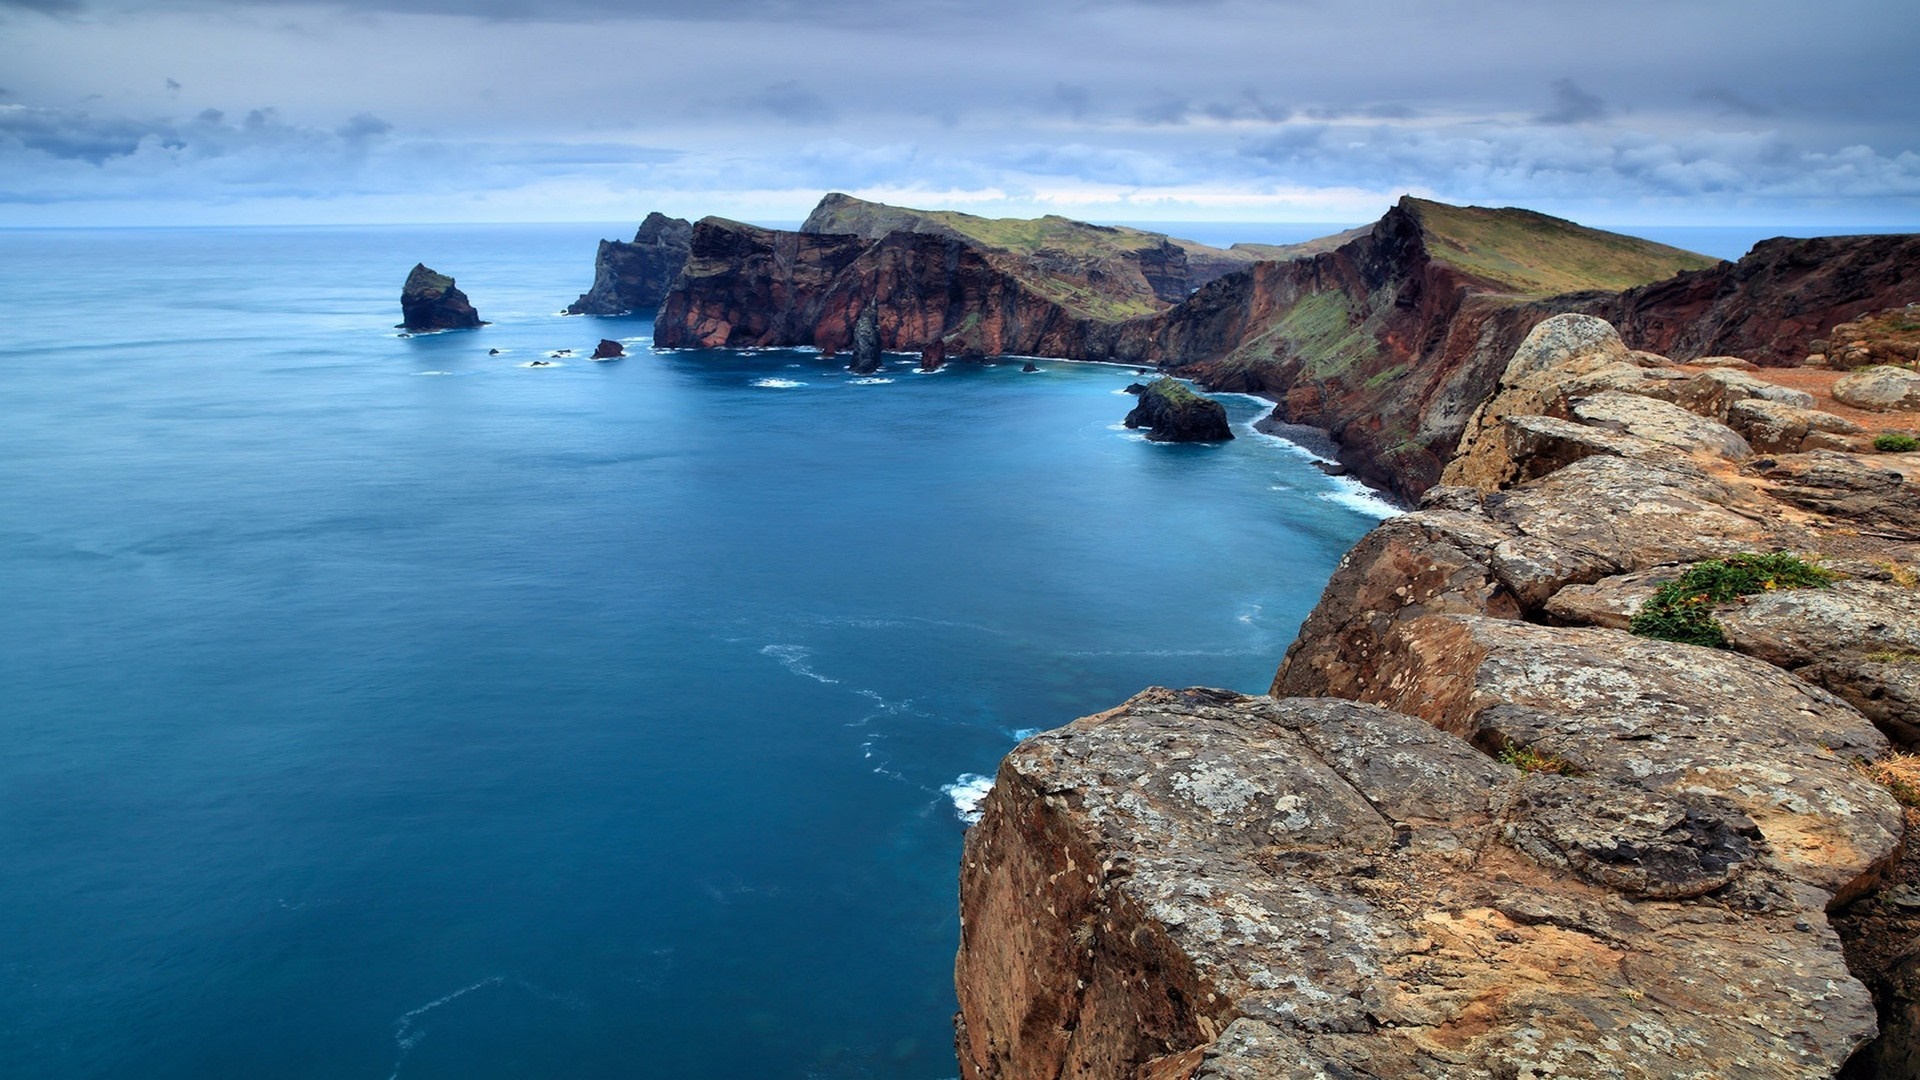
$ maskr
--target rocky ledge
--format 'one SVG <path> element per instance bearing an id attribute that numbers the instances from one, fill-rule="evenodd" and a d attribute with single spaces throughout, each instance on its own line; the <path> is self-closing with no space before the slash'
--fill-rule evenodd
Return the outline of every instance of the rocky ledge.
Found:
<path id="1" fill-rule="evenodd" d="M 1901 857 L 1909 816 L 1866 768 L 1920 734 L 1920 549 L 1908 454 L 1872 454 L 1802 394 L 1726 364 L 1680 366 L 1631 349 L 1600 319 L 1561 314 L 1535 327 L 1509 361 L 1420 510 L 1386 521 L 1346 555 L 1264 697 L 1160 689 L 1022 744 L 1005 761 L 963 855 L 958 1044 L 962 1074 L 974 1080 L 1038 1077 L 1810 1077 L 1920 1075 L 1920 923 L 1902 915 L 1919 869 Z M 1638 636 L 1627 627 L 1655 591 L 1708 559 L 1796 551 L 1828 569 L 1829 588 L 1786 589 L 1769 579 L 1748 597 L 1680 599 L 1713 615 L 1727 649 Z"/>
<path id="2" fill-rule="evenodd" d="M 614 316 L 657 308 L 687 261 L 693 229 L 692 223 L 653 212 L 646 217 L 630 242 L 601 240 L 596 254 L 594 281 L 589 290 L 566 308 L 568 314 Z"/>
<path id="3" fill-rule="evenodd" d="M 485 325 L 464 293 L 455 286 L 455 279 L 437 272 L 421 264 L 416 264 L 405 281 L 400 299 L 403 315 L 400 327 L 411 332 L 474 328 Z"/>
<path id="4" fill-rule="evenodd" d="M 1123 420 L 1128 429 L 1148 428 L 1148 440 L 1162 442 L 1219 442 L 1234 439 L 1224 407 L 1219 402 L 1195 393 L 1175 379 L 1163 377 L 1139 389 L 1139 401 Z"/>

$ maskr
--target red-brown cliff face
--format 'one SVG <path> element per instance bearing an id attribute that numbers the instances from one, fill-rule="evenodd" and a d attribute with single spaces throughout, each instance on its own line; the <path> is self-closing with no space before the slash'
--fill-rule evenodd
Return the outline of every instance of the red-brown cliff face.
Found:
<path id="1" fill-rule="evenodd" d="M 1738 263 L 1727 263 L 1524 211 L 1455 207 L 1407 198 L 1361 235 L 1320 254 L 1250 266 L 1213 280 L 1176 305 L 1164 304 L 1179 272 L 1179 248 L 1127 251 L 1125 277 L 1109 273 L 1113 260 L 999 246 L 908 214 L 905 228 L 875 236 L 891 219 L 862 203 L 862 235 L 768 230 L 710 218 L 696 226 L 688 266 L 658 312 L 655 343 L 663 347 L 807 345 L 843 351 L 863 310 L 876 306 L 881 348 L 947 356 L 1034 355 L 1158 366 L 1217 390 L 1257 393 L 1276 399 L 1276 418 L 1327 429 L 1340 444 L 1342 462 L 1364 479 L 1410 501 L 1436 483 L 1474 408 L 1491 393 L 1507 359 L 1536 323 L 1562 311 L 1595 314 L 1617 323 L 1630 346 L 1683 358 L 1730 353 L 1765 363 L 1794 363 L 1831 327 L 1865 311 L 1920 300 L 1920 236 L 1884 236 L 1768 241 Z M 1064 228 L 1045 218 L 1035 228 Z"/>
<path id="2" fill-rule="evenodd" d="M 894 232 L 874 242 L 858 236 L 785 232 L 709 218 L 696 224 L 687 268 L 655 316 L 655 344 L 660 347 L 728 347 L 811 345 L 838 352 L 851 346 L 855 324 L 864 308 L 876 306 L 881 349 L 920 352 L 938 345 L 950 356 L 1021 354 L 1072 357 L 1094 332 L 1093 321 L 1070 311 L 1065 301 L 1087 287 L 1068 278 L 1035 279 L 1014 256 L 944 234 Z"/>
<path id="3" fill-rule="evenodd" d="M 1683 360 L 1713 355 L 1735 355 L 1766 366 L 1796 366 L 1808 354 L 1810 343 L 1841 323 L 1873 311 L 1905 304 L 1920 298 L 1920 234 L 1767 239 L 1740 260 L 1632 289 L 1594 313 L 1613 321 L 1632 346 Z"/>

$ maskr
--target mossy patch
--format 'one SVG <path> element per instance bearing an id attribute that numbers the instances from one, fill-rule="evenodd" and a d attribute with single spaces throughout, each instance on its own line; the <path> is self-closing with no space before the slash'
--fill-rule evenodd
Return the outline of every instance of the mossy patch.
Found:
<path id="1" fill-rule="evenodd" d="M 1788 553 L 1759 554 L 1748 553 L 1697 563 L 1675 580 L 1660 586 L 1631 620 L 1629 630 L 1639 636 L 1716 648 L 1728 648 L 1724 627 L 1713 617 L 1714 606 L 1740 597 L 1779 589 L 1824 588 L 1837 578 L 1831 571 Z"/>
<path id="2" fill-rule="evenodd" d="M 1427 236 L 1428 249 L 1434 257 L 1518 295 L 1541 297 L 1590 290 L 1618 291 L 1670 277 L 1680 272 L 1708 268 L 1720 261 L 1704 255 L 1632 237 L 1601 231 L 1535 212 L 1511 208 L 1462 207 L 1411 199 L 1405 204 L 1417 216 Z"/>

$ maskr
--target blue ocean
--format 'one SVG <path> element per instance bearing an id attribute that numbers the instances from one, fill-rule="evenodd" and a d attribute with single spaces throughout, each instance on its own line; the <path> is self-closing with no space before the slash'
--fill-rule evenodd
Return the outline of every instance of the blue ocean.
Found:
<path id="1" fill-rule="evenodd" d="M 556 316 L 590 282 L 595 241 L 630 225 L 443 228 L 12 231 L 0 235 L 0 1075 L 25 1078 L 951 1078 L 957 860 L 969 807 L 1022 734 L 1111 706 L 1151 683 L 1262 690 L 1339 557 L 1385 509 L 1287 443 L 1250 431 L 1261 403 L 1226 398 L 1242 437 L 1224 446 L 1160 446 L 1120 428 L 1131 369 L 1055 362 L 960 365 L 921 375 L 907 356 L 862 380 L 805 351 L 651 353 L 649 321 Z M 411 338 L 397 333 L 399 285 L 416 260 L 454 275 L 492 326 Z M 587 360 L 600 337 L 626 341 L 627 359 Z"/>

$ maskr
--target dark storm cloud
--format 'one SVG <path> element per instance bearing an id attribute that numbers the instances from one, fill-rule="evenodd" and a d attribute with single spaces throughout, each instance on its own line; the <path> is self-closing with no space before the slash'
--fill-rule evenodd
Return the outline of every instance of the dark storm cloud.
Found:
<path id="1" fill-rule="evenodd" d="M 1597 96 L 1584 90 L 1570 78 L 1560 78 L 1552 83 L 1553 105 L 1535 118 L 1539 123 L 1564 125 L 1585 123 L 1606 119 L 1609 111 L 1605 103 Z"/>
<path id="2" fill-rule="evenodd" d="M 20 108 L 0 109 L 0 139 L 55 158 L 78 160 L 99 164 L 111 158 L 133 154 L 145 139 L 173 140 L 178 136 L 170 123 L 122 118 L 97 118 L 86 112 Z"/>

